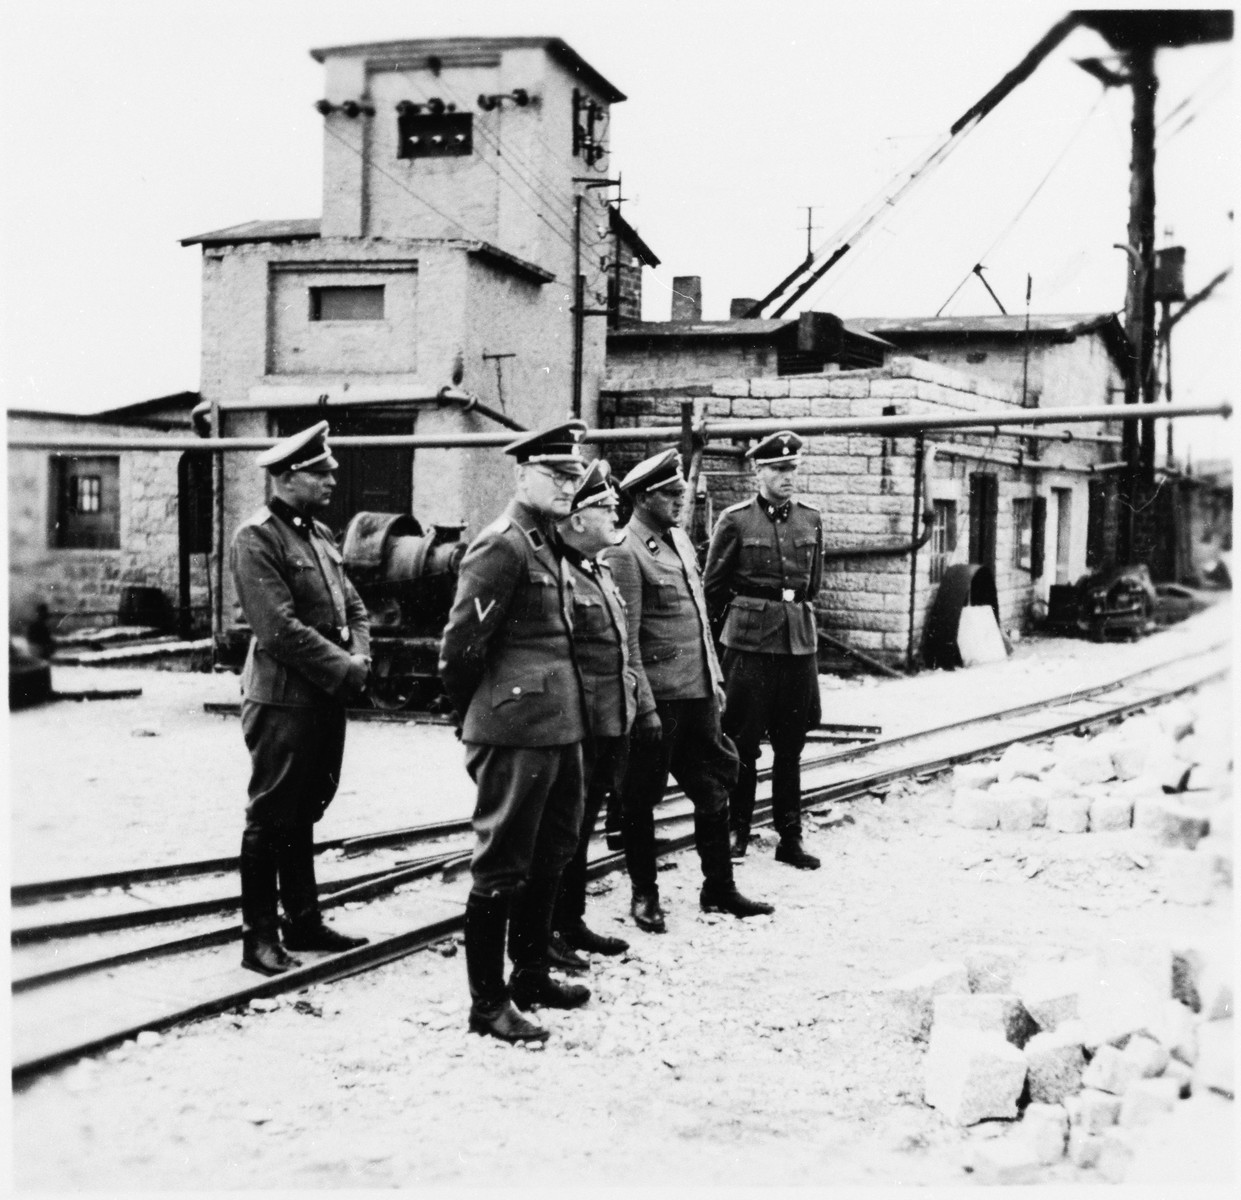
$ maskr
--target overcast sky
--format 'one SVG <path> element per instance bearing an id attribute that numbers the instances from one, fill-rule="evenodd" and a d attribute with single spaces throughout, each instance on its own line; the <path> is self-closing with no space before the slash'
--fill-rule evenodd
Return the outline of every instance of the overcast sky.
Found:
<path id="1" fill-rule="evenodd" d="M 674 275 L 701 275 L 706 317 L 726 317 L 730 297 L 763 295 L 797 263 L 806 251 L 806 206 L 813 206 L 813 245 L 827 241 L 1029 50 L 1067 9 L 1033 0 L 839 3 L 833 0 L 686 0 L 585 5 L 579 2 L 256 0 L 44 0 L 5 7 L 0 21 L 0 127 L 4 143 L 0 372 L 7 407 L 88 411 L 199 387 L 200 250 L 177 245 L 182 237 L 254 219 L 319 216 L 323 121 L 311 106 L 323 93 L 322 70 L 308 55 L 310 48 L 377 40 L 474 34 L 560 36 L 630 98 L 612 110 L 608 171 L 624 177 L 625 214 L 663 262 L 645 277 L 647 319 L 667 319 Z M 1031 275 L 1034 313 L 1123 310 L 1126 258 L 1113 244 L 1126 240 L 1130 93 L 1104 89 L 1071 60 L 1110 53 L 1102 38 L 1080 29 L 803 302 L 845 316 L 963 314 L 998 311 L 970 269 L 978 261 L 1008 311 L 1024 312 L 1026 276 Z M 1184 244 L 1191 293 L 1232 262 L 1236 132 L 1229 45 L 1160 52 L 1158 244 Z M 1231 281 L 1178 327 L 1174 336 L 1175 399 L 1205 403 L 1229 399 L 1238 367 Z M 1191 437 L 1198 458 L 1219 451 L 1219 426 L 1195 421 Z"/>

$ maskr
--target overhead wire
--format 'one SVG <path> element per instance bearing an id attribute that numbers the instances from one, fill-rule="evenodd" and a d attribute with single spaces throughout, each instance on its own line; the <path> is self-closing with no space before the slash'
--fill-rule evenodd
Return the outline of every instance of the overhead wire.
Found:
<path id="1" fill-rule="evenodd" d="M 987 259 L 1013 230 L 1056 171 L 1093 118 L 1106 97 L 1106 91 L 1101 90 L 1094 103 L 1074 130 L 1064 146 L 1021 206 L 986 249 L 975 261 L 978 267 L 984 266 Z M 937 318 L 976 272 L 976 267 L 971 267 L 960 282 L 935 313 Z"/>

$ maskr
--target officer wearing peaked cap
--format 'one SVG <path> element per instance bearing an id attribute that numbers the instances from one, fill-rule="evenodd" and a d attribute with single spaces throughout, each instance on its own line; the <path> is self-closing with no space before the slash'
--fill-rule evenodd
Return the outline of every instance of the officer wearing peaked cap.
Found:
<path id="1" fill-rule="evenodd" d="M 629 948 L 623 939 L 597 933 L 585 924 L 588 850 L 600 809 L 619 807 L 619 792 L 628 756 L 629 732 L 636 714 L 637 677 L 630 663 L 636 651 L 636 630 L 629 630 L 623 602 L 610 570 L 599 554 L 617 541 L 616 511 L 618 499 L 606 460 L 592 462 L 574 495 L 569 514 L 559 524 L 572 586 L 573 640 L 582 677 L 590 731 L 584 746 L 586 785 L 584 812 L 577 848 L 563 875 L 553 922 L 552 961 L 568 969 L 583 970 L 589 965 L 573 951 L 617 955 Z"/>
<path id="2" fill-rule="evenodd" d="M 314 869 L 313 829 L 337 791 L 344 749 L 347 702 L 363 693 L 369 669 L 369 629 L 366 608 L 348 578 L 330 529 L 314 518 L 330 502 L 337 465 L 328 446 L 326 420 L 286 438 L 257 457 L 271 477 L 271 500 L 238 528 L 231 544 L 231 566 L 240 604 L 253 634 L 242 676 L 242 731 L 253 762 L 240 860 L 244 966 L 264 974 L 278 974 L 299 963 L 285 949 L 337 951 L 366 943 L 364 938 L 349 937 L 327 927 L 321 918 Z M 283 946 L 277 916 L 277 899 L 285 911 Z"/>
<path id="3" fill-rule="evenodd" d="M 671 773 L 694 804 L 695 839 L 704 878 L 700 907 L 745 917 L 773 911 L 770 905 L 746 898 L 735 887 L 729 849 L 727 800 L 737 772 L 737 755 L 721 729 L 722 675 L 712 642 L 697 562 L 691 543 L 678 524 L 685 493 L 679 453 L 671 449 L 642 461 L 620 483 L 633 502 L 633 513 L 621 541 L 605 555 L 620 588 L 630 626 L 637 630 L 638 713 L 632 737 L 634 745 L 622 789 L 625 852 L 633 893 L 631 913 L 639 929 L 662 934 L 667 925 L 658 890 L 653 808 L 662 798 Z"/>
<path id="4" fill-rule="evenodd" d="M 723 726 L 740 753 L 740 773 L 729 803 L 734 856 L 744 855 L 749 838 L 757 780 L 757 761 L 761 740 L 769 737 L 773 752 L 773 823 L 779 837 L 776 860 L 801 869 L 817 869 L 820 861 L 802 846 L 800 800 L 800 756 L 808 732 L 821 718 L 817 666 L 817 628 L 812 604 L 821 584 L 823 535 L 819 511 L 793 498 L 803 439 L 791 431 L 779 431 L 749 450 L 757 476 L 758 492 L 751 500 L 729 507 L 720 516 L 710 542 L 703 585 L 714 625 L 719 628 L 727 699 Z"/>
<path id="5" fill-rule="evenodd" d="M 440 648 L 439 673 L 459 719 L 467 769 L 477 788 L 472 883 L 465 914 L 465 956 L 471 999 L 470 1030 L 511 1042 L 544 1041 L 548 1033 L 517 1010 L 539 1007 L 575 1008 L 589 1000 L 589 989 L 551 977 L 547 957 L 553 911 L 562 871 L 576 849 L 581 823 L 584 787 L 582 744 L 588 733 L 583 693 L 573 642 L 570 573 L 556 523 L 568 514 L 584 468 L 580 445 L 585 424 L 574 420 L 518 439 L 505 449 L 515 459 L 516 494 L 502 515 L 478 534 L 461 562 L 455 597 Z M 505 982 L 505 939 L 514 970 Z"/>

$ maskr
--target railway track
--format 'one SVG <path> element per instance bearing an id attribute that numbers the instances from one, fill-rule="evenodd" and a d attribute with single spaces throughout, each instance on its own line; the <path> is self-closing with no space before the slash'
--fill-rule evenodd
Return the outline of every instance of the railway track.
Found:
<path id="1" fill-rule="evenodd" d="M 276 994 L 356 974 L 442 942 L 460 931 L 468 885 L 469 821 L 448 821 L 323 842 L 317 846 L 323 908 L 347 908 L 347 927 L 370 935 L 371 944 L 336 955 L 301 955 L 304 966 L 274 978 L 262 978 L 239 967 L 235 859 L 205 860 L 16 886 L 12 890 L 12 983 L 13 1075 L 15 1084 L 85 1054 L 104 1050 L 144 1030 L 159 1030 Z M 1008 745 L 1097 727 L 1222 677 L 1221 644 L 1064 695 L 906 734 L 827 750 L 812 741 L 803 757 L 803 804 L 810 811 L 880 790 L 900 778 L 931 775 L 961 761 L 1000 752 Z M 656 815 L 662 855 L 693 846 L 692 807 L 681 792 L 670 790 Z M 608 852 L 598 831 L 589 864 L 592 878 L 623 868 L 623 854 Z M 755 823 L 770 820 L 769 787 L 761 787 Z"/>

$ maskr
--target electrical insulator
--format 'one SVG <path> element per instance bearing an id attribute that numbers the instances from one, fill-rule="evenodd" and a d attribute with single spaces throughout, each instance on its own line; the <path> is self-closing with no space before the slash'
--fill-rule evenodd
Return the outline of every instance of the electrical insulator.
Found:
<path id="1" fill-rule="evenodd" d="M 331 102 L 326 99 L 321 99 L 315 103 L 314 107 L 320 114 L 326 117 L 337 109 Z"/>
<path id="2" fill-rule="evenodd" d="M 418 114 L 421 111 L 422 105 L 406 100 L 401 100 L 395 107 L 398 114 L 402 116 Z"/>
<path id="3" fill-rule="evenodd" d="M 445 104 L 443 100 L 437 97 L 427 100 L 427 111 L 433 115 L 440 115 L 444 113 L 445 109 Z"/>

